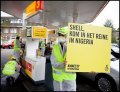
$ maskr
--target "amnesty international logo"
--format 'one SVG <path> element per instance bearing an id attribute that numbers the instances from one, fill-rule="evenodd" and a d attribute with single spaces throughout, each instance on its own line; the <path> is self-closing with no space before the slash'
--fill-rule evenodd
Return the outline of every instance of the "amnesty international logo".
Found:
<path id="1" fill-rule="evenodd" d="M 105 71 L 108 71 L 108 65 L 105 66 Z"/>
<path id="2" fill-rule="evenodd" d="M 79 70 L 80 65 L 72 64 L 68 64 L 67 66 L 67 70 Z"/>

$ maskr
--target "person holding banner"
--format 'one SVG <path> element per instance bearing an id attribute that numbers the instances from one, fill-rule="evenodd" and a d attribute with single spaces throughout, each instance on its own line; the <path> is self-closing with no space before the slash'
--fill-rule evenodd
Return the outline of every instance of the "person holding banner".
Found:
<path id="1" fill-rule="evenodd" d="M 65 66 L 67 62 L 66 59 L 66 49 L 67 51 L 66 44 L 66 38 L 68 31 L 68 27 L 63 27 L 59 29 L 58 34 L 58 43 L 56 44 L 54 44 L 53 49 L 51 56 L 51 61 L 53 73 L 53 75 L 54 83 L 53 81 L 54 91 L 76 91 L 76 73 L 70 72 L 66 72 L 65 70 Z"/>

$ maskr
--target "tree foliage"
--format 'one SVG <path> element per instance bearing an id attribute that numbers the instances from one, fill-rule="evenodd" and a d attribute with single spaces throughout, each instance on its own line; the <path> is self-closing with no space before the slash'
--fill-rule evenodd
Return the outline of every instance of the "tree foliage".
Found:
<path id="1" fill-rule="evenodd" d="M 116 38 L 114 34 L 114 30 L 115 32 L 116 30 L 113 25 L 112 21 L 109 19 L 107 19 L 104 25 L 105 27 L 109 27 L 112 28 L 112 43 L 116 43 L 117 42 Z M 119 29 L 120 28 L 116 29 L 119 30 Z"/>
<path id="2" fill-rule="evenodd" d="M 106 27 L 108 27 L 113 28 L 113 24 L 111 20 L 107 19 L 104 25 Z"/>

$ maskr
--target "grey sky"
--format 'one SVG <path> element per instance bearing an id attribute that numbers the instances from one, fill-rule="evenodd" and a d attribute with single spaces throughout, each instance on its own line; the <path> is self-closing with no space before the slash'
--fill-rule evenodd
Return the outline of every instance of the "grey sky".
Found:
<path id="1" fill-rule="evenodd" d="M 101 26 L 105 23 L 106 19 L 110 19 L 112 22 L 115 28 L 118 28 L 119 26 L 119 1 L 110 1 L 107 5 L 99 15 L 92 23 L 92 24 Z"/>

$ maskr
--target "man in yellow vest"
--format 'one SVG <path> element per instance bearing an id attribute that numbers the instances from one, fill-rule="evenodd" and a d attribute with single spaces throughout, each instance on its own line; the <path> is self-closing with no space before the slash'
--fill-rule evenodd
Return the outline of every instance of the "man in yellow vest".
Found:
<path id="1" fill-rule="evenodd" d="M 2 71 L 2 73 L 4 77 L 1 78 L 1 84 L 6 85 L 7 85 L 7 82 L 10 86 L 11 85 L 15 82 L 18 77 L 19 77 L 20 73 L 19 74 L 21 66 L 17 63 L 15 57 L 13 56 L 12 55 L 11 60 L 8 61 L 5 65 Z"/>
<path id="2" fill-rule="evenodd" d="M 54 82 L 53 81 L 54 91 L 76 91 L 76 73 L 70 72 L 66 72 L 65 70 L 65 66 L 67 62 L 66 61 L 66 37 L 68 32 L 68 28 L 67 27 L 63 27 L 59 29 L 58 34 L 58 43 L 53 46 L 53 49 L 52 54 L 50 59 L 51 59 L 52 68 L 53 72 L 53 76 Z"/>
<path id="3" fill-rule="evenodd" d="M 17 62 L 19 62 L 20 54 L 20 39 L 19 41 L 20 37 L 20 36 L 17 35 L 16 39 L 14 41 L 14 55 L 16 59 Z"/>

